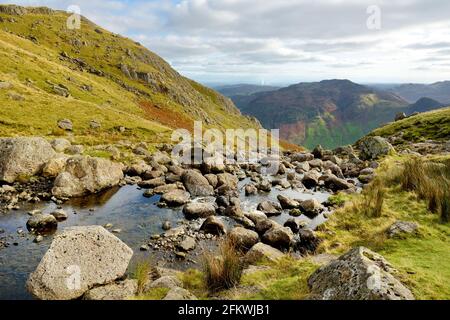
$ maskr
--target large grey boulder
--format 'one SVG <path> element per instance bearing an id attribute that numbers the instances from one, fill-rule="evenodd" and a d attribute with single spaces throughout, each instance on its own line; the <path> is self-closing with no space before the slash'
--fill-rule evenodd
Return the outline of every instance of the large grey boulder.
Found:
<path id="1" fill-rule="evenodd" d="M 265 244 L 260 242 L 254 245 L 246 254 L 244 258 L 245 263 L 250 264 L 254 264 L 258 263 L 262 261 L 267 261 L 274 262 L 282 258 L 285 255 L 277 249 Z"/>
<path id="2" fill-rule="evenodd" d="M 131 249 L 118 238 L 100 226 L 89 226 L 85 227 L 75 227 L 66 229 L 63 233 L 55 237 L 50 247 L 35 270 L 30 276 L 27 282 L 27 289 L 36 297 L 43 300 L 67 300 L 79 298 L 87 291 L 97 286 L 108 284 L 124 276 L 133 253 Z"/>
<path id="3" fill-rule="evenodd" d="M 399 280 L 395 278 L 396 270 L 380 255 L 364 247 L 357 247 L 347 253 L 329 264 L 320 268 L 309 278 L 308 282 L 311 292 L 313 298 L 325 300 L 413 300 L 414 298 L 410 290 L 403 285 Z"/>
<path id="4" fill-rule="evenodd" d="M 59 197 L 77 197 L 92 193 L 96 193 L 102 190 L 118 185 L 122 178 L 124 177 L 121 164 L 115 163 L 105 159 L 80 156 L 75 156 L 67 160 L 64 171 L 55 179 L 54 186 L 52 190 L 53 195 Z"/>
<path id="5" fill-rule="evenodd" d="M 358 143 L 358 148 L 360 151 L 360 158 L 363 160 L 375 160 L 382 156 L 388 155 L 390 153 L 394 151 L 393 146 L 384 138 L 377 136 L 371 137 L 373 136 L 368 136 L 361 139 Z"/>
<path id="6" fill-rule="evenodd" d="M 20 176 L 30 176 L 39 174 L 46 162 L 50 160 L 56 154 L 51 145 L 47 141 L 42 138 L 34 137 L 23 137 L 19 138 L 0 138 L 0 181 L 12 183 Z"/>
<path id="7" fill-rule="evenodd" d="M 182 181 L 187 191 L 194 197 L 209 196 L 214 195 L 214 190 L 207 179 L 200 173 L 196 171 L 192 170 L 188 170 L 183 173 L 182 177 Z"/>

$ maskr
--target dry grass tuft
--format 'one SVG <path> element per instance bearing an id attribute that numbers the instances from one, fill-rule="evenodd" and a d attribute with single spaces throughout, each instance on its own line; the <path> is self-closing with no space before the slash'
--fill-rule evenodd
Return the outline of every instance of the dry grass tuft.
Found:
<path id="1" fill-rule="evenodd" d="M 210 293 L 216 293 L 220 291 L 232 288 L 239 284 L 244 267 L 239 255 L 233 244 L 230 240 L 224 240 L 220 245 L 220 255 L 215 255 L 209 252 L 204 254 L 202 264 L 203 269 L 205 286 Z"/>

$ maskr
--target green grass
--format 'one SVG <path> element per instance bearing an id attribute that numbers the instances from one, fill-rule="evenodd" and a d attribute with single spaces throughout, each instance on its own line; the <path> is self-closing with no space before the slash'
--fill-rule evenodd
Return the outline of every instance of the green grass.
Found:
<path id="1" fill-rule="evenodd" d="M 287 256 L 274 263 L 266 263 L 270 268 L 252 273 L 243 277 L 242 282 L 242 286 L 254 286 L 259 288 L 256 293 L 244 295 L 236 298 L 242 299 L 259 300 L 301 300 L 307 298 L 309 293 L 307 282 L 309 276 L 316 270 L 318 266 L 305 259 L 298 260 Z"/>
<path id="2" fill-rule="evenodd" d="M 151 300 L 161 300 L 166 297 L 167 293 L 171 290 L 167 288 L 153 288 L 144 294 L 139 295 L 135 297 L 135 300 L 146 300 L 144 301 Z"/>
<path id="3" fill-rule="evenodd" d="M 440 216 L 429 211 L 427 202 L 419 199 L 415 193 L 403 191 L 399 183 L 395 178 L 401 170 L 401 163 L 407 159 L 396 157 L 391 157 L 384 162 L 378 172 L 387 185 L 384 200 L 384 206 L 380 216 L 369 218 L 359 207 L 360 195 L 347 196 L 348 202 L 346 206 L 334 213 L 322 229 L 321 236 L 325 238 L 319 250 L 335 254 L 342 254 L 356 246 L 365 246 L 381 254 L 400 271 L 400 279 L 410 287 L 417 299 L 450 299 L 450 270 L 448 266 L 450 262 L 450 252 L 447 247 L 450 242 L 450 225 L 441 222 Z M 397 220 L 412 221 L 419 223 L 419 235 L 407 236 L 403 239 L 387 239 L 386 234 L 387 228 Z"/>

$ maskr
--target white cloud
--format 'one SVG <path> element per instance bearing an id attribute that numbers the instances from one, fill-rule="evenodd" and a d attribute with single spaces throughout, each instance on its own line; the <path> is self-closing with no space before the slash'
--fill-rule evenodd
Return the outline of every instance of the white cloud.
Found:
<path id="1" fill-rule="evenodd" d="M 181 72 L 202 81 L 259 81 L 262 74 L 270 82 L 310 80 L 342 77 L 364 82 L 389 81 L 436 81 L 450 78 L 450 71 L 447 67 L 450 44 L 446 40 L 450 31 L 448 16 L 450 1 L 446 0 L 314 0 L 279 0 L 275 1 L 259 0 L 127 0 L 67 0 L 29 1 L 12 0 L 27 5 L 44 5 L 65 10 L 70 4 L 77 4 L 88 18 L 113 31 L 135 38 L 170 62 Z M 368 15 L 366 11 L 369 5 L 378 5 L 381 10 L 381 30 L 369 30 L 366 25 Z"/>

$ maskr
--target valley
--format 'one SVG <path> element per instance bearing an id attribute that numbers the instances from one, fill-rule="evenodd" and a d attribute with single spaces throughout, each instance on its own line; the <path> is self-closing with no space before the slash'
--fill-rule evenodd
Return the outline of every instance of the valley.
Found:
<path id="1" fill-rule="evenodd" d="M 188 48 L 177 47 L 177 55 L 166 60 L 133 39 L 112 32 L 81 16 L 81 29 L 66 28 L 69 12 L 41 7 L 0 5 L 0 300 L 91 300 L 184 301 L 180 313 L 198 312 L 212 316 L 211 309 L 195 309 L 186 302 L 227 300 L 450 300 L 450 223 L 450 93 L 447 81 L 430 84 L 363 85 L 344 79 L 302 82 L 285 87 L 238 83 L 210 88 L 185 76 L 178 68 L 191 61 L 188 53 L 220 50 L 207 41 L 201 46 L 189 35 Z M 242 37 L 251 48 L 251 68 L 260 67 L 262 79 L 265 71 L 256 53 L 275 47 L 280 55 L 266 57 L 267 61 L 298 61 L 294 51 L 280 48 L 281 42 L 271 40 L 258 50 L 257 43 Z M 221 80 L 215 65 L 199 63 L 192 74 L 200 75 L 207 66 Z M 225 146 L 218 137 L 238 136 Z M 264 129 L 280 129 L 280 139 L 268 133 Z M 267 133 L 254 140 L 244 132 Z M 301 56 L 301 63 L 322 61 Z M 180 38 L 168 36 L 169 40 L 183 44 Z M 187 60 L 176 61 L 181 52 Z M 225 41 L 231 33 L 220 34 Z"/>

